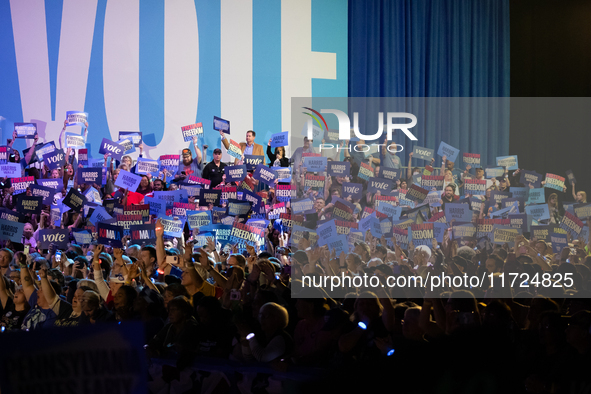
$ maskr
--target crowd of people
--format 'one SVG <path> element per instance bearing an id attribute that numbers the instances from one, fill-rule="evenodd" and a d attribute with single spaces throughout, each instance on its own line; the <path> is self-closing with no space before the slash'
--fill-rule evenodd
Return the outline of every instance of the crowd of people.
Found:
<path id="1" fill-rule="evenodd" d="M 322 152 L 307 137 L 288 159 L 285 148 L 258 145 L 255 131 L 248 131 L 240 148 L 243 155 L 232 163 L 222 163 L 222 149 L 216 148 L 208 164 L 195 137 L 192 149 L 183 149 L 176 172 L 163 168 L 157 173 L 141 173 L 130 155 L 117 160 L 104 156 L 102 184 L 79 183 L 78 171 L 85 167 L 75 149 L 67 148 L 63 165 L 52 170 L 29 149 L 23 157 L 8 144 L 8 162 L 21 164 L 23 177 L 63 180 L 50 205 L 45 203 L 39 213 L 17 213 L 18 197 L 9 179 L 3 179 L 2 218 L 11 213 L 25 224 L 19 241 L 0 239 L 0 325 L 7 336 L 13 330 L 29 331 L 137 320 L 144 322 L 143 336 L 147 358 L 173 360 L 168 368 L 156 363 L 150 366 L 150 391 L 165 392 L 199 361 L 212 358 L 241 363 L 258 363 L 266 372 L 241 377 L 240 392 L 279 392 L 286 389 L 270 371 L 310 370 L 311 382 L 301 384 L 305 391 L 376 389 L 407 385 L 417 390 L 459 392 L 469 380 L 472 388 L 534 393 L 574 392 L 589 385 L 587 372 L 591 359 L 591 254 L 586 194 L 572 186 L 573 203 L 562 202 L 566 188 L 543 196 L 550 216 L 530 223 L 509 242 L 497 243 L 490 237 L 476 237 L 481 224 L 503 224 L 508 215 L 523 214 L 529 204 L 526 198 L 508 209 L 494 194 L 539 188 L 521 178 L 522 169 L 507 170 L 502 175 L 486 178 L 484 168 L 443 159 L 440 168 L 434 168 L 434 158 L 425 166 L 414 166 L 411 152 L 405 169 L 396 144 L 372 153 L 352 151 Z M 90 209 L 102 204 L 112 214 L 117 207 L 145 206 L 144 198 L 193 186 L 237 193 L 214 204 L 199 205 L 199 193 L 187 196 L 193 211 L 223 211 L 202 228 L 190 228 L 187 220 L 181 234 L 172 235 L 163 223 L 172 209 L 142 218 L 144 224 L 153 226 L 155 241 L 140 243 L 127 234 L 118 248 L 101 241 L 90 210 L 63 209 L 62 202 L 72 188 L 84 195 L 91 187 L 100 194 Z M 427 276 L 478 276 L 486 279 L 477 285 L 395 288 L 339 285 L 337 289 L 305 286 L 304 278 L 376 276 L 382 285 L 390 278 Z M 273 169 L 291 167 L 291 177 L 266 185 L 250 169 L 242 181 L 226 182 L 226 167 L 245 164 L 245 156 L 266 156 L 262 163 Z M 442 236 L 419 246 L 400 237 L 411 224 L 446 223 Z M 407 197 L 412 186 L 421 186 L 421 176 L 442 176 L 439 186 L 428 190 L 429 203 Z M 473 215 L 469 223 L 459 223 L 445 219 L 445 205 L 467 203 Z M 259 196 L 262 208 L 228 218 L 231 201 L 248 201 L 249 194 Z M 264 235 L 259 239 L 233 242 L 221 233 L 222 223 Z M 537 284 L 532 280 L 521 286 L 500 286 L 493 279 L 505 274 L 540 276 Z M 346 235 L 348 243 L 339 249 L 321 236 L 319 228 L 335 222 L 336 235 Z M 121 170 L 143 176 L 135 193 L 115 185 Z M 68 229 L 66 248 L 41 240 L 41 233 Z M 373 215 L 380 223 L 380 233 L 359 230 L 359 223 Z M 474 195 L 466 187 L 468 179 L 484 180 L 485 194 Z M 576 234 L 560 225 L 573 215 L 585 224 Z M 456 225 L 473 225 L 473 235 L 455 237 Z M 387 190 L 370 190 L 371 179 L 389 180 Z M 75 234 L 82 229 L 93 235 L 89 243 L 77 244 Z M 569 276 L 573 281 L 541 281 L 543 274 Z M 307 158 L 326 158 L 325 168 L 308 167 Z M 552 236 L 566 235 L 568 244 L 556 251 Z M 348 163 L 339 175 L 329 175 L 331 163 Z M 547 229 L 547 238 L 537 238 L 531 225 Z M 229 136 L 220 131 L 221 147 L 230 150 Z M 400 217 L 388 215 L 382 204 L 392 205 Z M 360 185 L 360 193 L 348 193 L 347 185 Z M 229 382 L 221 378 L 216 386 L 220 389 Z M 31 196 L 33 183 L 21 194 Z M 203 232 L 209 235 L 205 242 L 197 241 Z M 351 140 L 344 143 L 360 145 L 365 142 Z M 397 170 L 390 179 L 385 170 Z M 335 375 L 317 372 L 331 370 Z"/>

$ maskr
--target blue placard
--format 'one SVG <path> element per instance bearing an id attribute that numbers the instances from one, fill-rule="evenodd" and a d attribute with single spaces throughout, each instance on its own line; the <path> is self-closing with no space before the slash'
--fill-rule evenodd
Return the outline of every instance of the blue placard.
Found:
<path id="1" fill-rule="evenodd" d="M 428 148 L 416 146 L 413 149 L 413 158 L 416 159 L 420 159 L 424 160 L 429 161 L 433 158 L 434 150 Z"/>
<path id="2" fill-rule="evenodd" d="M 78 184 L 88 184 L 90 185 L 95 184 L 102 185 L 102 168 L 79 168 L 77 172 L 78 172 Z M 123 170 L 120 171 L 123 172 Z"/>
<path id="3" fill-rule="evenodd" d="M 44 158 L 44 162 L 47 167 L 51 170 L 56 169 L 62 167 L 65 163 L 65 154 L 63 150 L 61 149 L 56 149 L 55 151 L 51 153 L 46 155 Z"/>
<path id="4" fill-rule="evenodd" d="M 230 134 L 230 121 L 221 118 L 216 116 L 214 116 L 213 123 L 213 129 L 218 131 L 222 131 L 226 134 Z"/>
<path id="5" fill-rule="evenodd" d="M 35 150 L 35 154 L 40 162 L 41 161 L 42 161 L 44 156 L 54 152 L 57 149 L 54 142 L 50 141 Z"/>
<path id="6" fill-rule="evenodd" d="M 357 200 L 362 198 L 363 187 L 362 184 L 356 183 L 352 183 L 344 182 L 343 184 L 342 195 L 345 199 L 349 196 L 351 196 L 353 200 Z"/>
<path id="7" fill-rule="evenodd" d="M 553 253 L 560 254 L 565 247 L 568 247 L 568 243 L 567 236 L 566 234 L 561 234 L 553 233 L 550 235 L 550 239 L 552 244 Z"/>
<path id="8" fill-rule="evenodd" d="M 346 161 L 331 161 L 327 163 L 327 174 L 331 176 L 340 177 L 345 177 L 350 175 L 350 162 Z"/>
<path id="9" fill-rule="evenodd" d="M 499 177 L 504 175 L 505 171 L 502 167 L 489 167 L 485 169 L 485 177 L 491 179 L 489 178 L 494 178 Z"/>
<path id="10" fill-rule="evenodd" d="M 455 162 L 460 150 L 442 141 L 439 146 L 437 153 L 440 156 L 446 156 L 448 161 L 449 160 Z"/>
<path id="11" fill-rule="evenodd" d="M 134 153 L 135 151 L 135 145 L 134 145 L 132 137 L 128 137 L 118 140 L 116 143 L 122 146 L 123 146 L 124 152 L 125 154 Z"/>
<path id="12" fill-rule="evenodd" d="M 90 231 L 82 229 L 72 229 L 72 233 L 75 239 L 77 245 L 87 245 L 92 243 L 92 234 Z"/>
<path id="13" fill-rule="evenodd" d="M 306 169 L 309 172 L 322 172 L 326 170 L 327 164 L 327 157 L 316 157 L 306 156 L 308 157 L 304 157 L 303 164 L 303 165 Z"/>
<path id="14" fill-rule="evenodd" d="M 142 142 L 142 132 L 126 131 L 121 131 L 120 130 L 118 139 L 132 138 L 135 147 L 139 147 Z"/>
<path id="15" fill-rule="evenodd" d="M 96 226 L 97 224 L 101 222 L 105 222 L 113 218 L 112 217 L 112 216 L 108 214 L 105 208 L 101 206 L 96 206 L 98 207 L 95 207 L 93 212 L 88 220 L 94 225 Z"/>
<path id="16" fill-rule="evenodd" d="M 275 179 L 277 179 L 277 175 L 275 171 L 267 167 L 260 163 L 256 168 L 255 173 L 254 171 L 253 177 L 263 183 L 273 188 L 275 184 Z"/>
<path id="17" fill-rule="evenodd" d="M 131 241 L 133 244 L 144 245 L 155 245 L 156 243 L 155 223 L 149 223 L 151 224 L 135 225 L 129 225 L 129 232 L 131 237 Z"/>
<path id="18" fill-rule="evenodd" d="M 334 218 L 333 220 L 328 221 L 317 227 L 316 232 L 318 236 L 318 245 L 323 246 L 328 243 L 330 239 L 337 236 L 337 230 Z"/>
<path id="19" fill-rule="evenodd" d="M 549 209 L 547 204 L 541 204 L 537 205 L 529 205 L 525 207 L 525 210 L 526 214 L 532 216 L 533 219 L 539 222 L 539 221 L 544 220 L 549 220 L 550 216 Z"/>
<path id="20" fill-rule="evenodd" d="M 508 171 L 509 170 L 517 170 L 518 168 L 518 159 L 517 155 L 512 155 L 510 156 L 502 156 L 496 157 L 496 162 L 497 166 L 506 167 Z"/>
<path id="21" fill-rule="evenodd" d="M 102 155 L 108 154 L 111 157 L 117 160 L 121 160 L 122 155 L 123 156 L 125 151 L 123 146 L 113 141 L 103 138 L 100 146 L 99 153 Z"/>
<path id="22" fill-rule="evenodd" d="M 66 126 L 84 126 L 87 121 L 88 117 L 88 113 L 81 111 L 67 111 L 66 114 Z"/>
<path id="23" fill-rule="evenodd" d="M 22 242 L 22 236 L 25 224 L 26 223 L 22 223 L 0 219 L 0 239 L 7 240 L 18 243 Z"/>
<path id="24" fill-rule="evenodd" d="M 167 204 L 171 209 L 174 202 L 188 202 L 188 194 L 186 190 L 180 189 L 182 190 L 168 191 L 156 191 L 153 193 L 155 198 L 160 199 L 166 201 Z"/>
<path id="25" fill-rule="evenodd" d="M 136 191 L 140 184 L 142 179 L 142 176 L 137 175 L 121 169 L 114 185 L 132 192 L 136 192 Z"/>
<path id="26" fill-rule="evenodd" d="M 0 164 L 0 177 L 7 178 L 15 178 L 20 177 L 22 173 L 21 170 L 21 165 L 18 163 L 8 163 L 4 164 Z"/>
<path id="27" fill-rule="evenodd" d="M 467 223 L 472 221 L 472 212 L 468 204 L 454 203 L 445 203 L 445 214 L 446 220 L 450 223 L 452 219 L 455 219 L 455 223 Z"/>
<path id="28" fill-rule="evenodd" d="M 212 213 L 209 211 L 200 211 L 188 210 L 187 212 L 186 210 L 187 222 L 191 230 L 198 229 L 212 224 Z"/>
<path id="29" fill-rule="evenodd" d="M 368 182 L 367 191 L 375 194 L 378 190 L 383 195 L 391 191 L 394 183 L 394 181 L 388 179 L 382 178 L 370 178 Z"/>
<path id="30" fill-rule="evenodd" d="M 399 180 L 401 176 L 401 171 L 403 170 L 399 169 L 389 168 L 381 166 L 380 169 L 379 173 L 379 177 L 382 178 L 390 179 L 394 181 Z"/>
<path id="31" fill-rule="evenodd" d="M 155 215 L 159 216 L 161 213 L 164 214 L 166 213 L 166 209 L 167 201 L 161 199 L 149 197 L 144 197 L 144 204 L 149 204 L 150 208 L 150 215 Z"/>
<path id="32" fill-rule="evenodd" d="M 160 215 L 159 218 L 163 227 L 164 231 L 164 235 L 172 237 L 181 238 L 183 230 L 186 219 L 186 217 L 179 217 L 176 220 L 172 217 L 164 215 Z"/>
<path id="33" fill-rule="evenodd" d="M 32 123 L 14 122 L 14 129 L 16 133 L 16 138 L 34 139 L 37 134 L 37 123 Z"/>
<path id="34" fill-rule="evenodd" d="M 51 205 L 53 202 L 54 196 L 57 191 L 55 189 L 38 185 L 31 185 L 30 188 L 31 191 L 33 196 L 39 196 L 43 197 L 43 202 L 41 202 L 45 205 Z"/>
<path id="35" fill-rule="evenodd" d="M 138 158 L 136 166 L 136 174 L 152 174 L 153 176 L 157 176 L 159 171 L 159 164 L 157 160 Z"/>
<path id="36" fill-rule="evenodd" d="M 302 213 L 306 214 L 309 213 L 313 213 L 315 212 L 314 205 L 314 201 L 308 198 L 304 199 L 298 199 L 300 200 L 292 199 L 291 202 L 291 206 L 293 213 L 298 214 L 298 213 Z"/>
<path id="37" fill-rule="evenodd" d="M 544 188 L 535 188 L 529 190 L 527 203 L 528 205 L 533 204 L 543 204 L 545 201 L 545 193 Z"/>
<path id="38" fill-rule="evenodd" d="M 264 162 L 264 156 L 258 155 L 244 155 L 244 163 L 246 166 L 248 171 L 253 171 L 256 169 L 257 165 L 265 163 Z"/>
<path id="39" fill-rule="evenodd" d="M 98 236 L 98 243 L 105 245 L 109 245 L 116 248 L 122 248 L 122 241 L 124 230 L 123 226 L 119 226 L 102 222 L 99 222 L 96 224 Z"/>
<path id="40" fill-rule="evenodd" d="M 384 214 L 393 219 L 397 220 L 399 219 L 401 214 L 402 214 L 402 207 L 393 205 L 383 201 L 381 202 L 380 202 L 377 208 L 377 211 Z"/>
<path id="41" fill-rule="evenodd" d="M 290 132 L 286 131 L 284 132 L 276 133 L 271 136 L 271 148 L 282 147 L 289 145 L 289 133 Z"/>
<path id="42" fill-rule="evenodd" d="M 514 198 L 520 198 L 527 202 L 528 198 L 530 190 L 528 187 L 510 187 L 509 189 L 512 194 Z"/>
<path id="43" fill-rule="evenodd" d="M 235 182 L 239 182 L 243 180 L 246 176 L 247 172 L 247 168 L 244 164 L 242 165 L 228 166 L 224 167 L 224 172 L 226 177 L 225 181 L 226 183 Z"/>
<path id="44" fill-rule="evenodd" d="M 334 251 L 336 256 L 340 256 L 341 252 L 347 254 L 349 251 L 349 245 L 346 234 L 341 234 L 335 237 L 334 237 L 328 242 L 328 246 L 330 251 Z"/>
<path id="45" fill-rule="evenodd" d="M 55 189 L 59 192 L 61 192 L 63 188 L 63 180 L 62 178 L 50 179 L 41 179 L 41 178 L 36 180 L 37 184 L 38 184 L 45 187 L 49 187 Z"/>
<path id="46" fill-rule="evenodd" d="M 543 179 L 543 178 L 542 174 L 540 174 L 534 171 L 530 171 L 524 170 L 525 171 L 521 171 L 520 182 L 521 183 L 527 186 L 531 185 L 535 188 L 541 188 L 541 183 Z"/>

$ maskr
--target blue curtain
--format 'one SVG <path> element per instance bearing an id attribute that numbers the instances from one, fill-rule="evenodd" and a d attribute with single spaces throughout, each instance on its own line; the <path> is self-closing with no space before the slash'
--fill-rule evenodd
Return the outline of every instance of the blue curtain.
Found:
<path id="1" fill-rule="evenodd" d="M 509 24 L 509 0 L 349 0 L 349 97 L 416 97 L 435 98 L 448 97 L 481 99 L 425 100 L 416 114 L 419 123 L 412 129 L 419 141 L 413 142 L 399 133 L 393 139 L 404 146 L 403 163 L 407 163 L 408 154 L 415 145 L 437 150 L 441 140 L 461 150 L 455 168 L 463 167 L 461 153 L 480 153 L 482 166 L 495 166 L 495 157 L 509 154 L 509 98 L 510 93 Z M 368 113 L 369 121 L 362 124 L 372 131 L 376 131 L 375 115 Z M 413 165 L 425 165 L 423 161 L 413 160 Z M 441 164 L 440 158 L 436 156 L 436 166 Z M 490 97 L 507 97 L 491 101 Z"/>

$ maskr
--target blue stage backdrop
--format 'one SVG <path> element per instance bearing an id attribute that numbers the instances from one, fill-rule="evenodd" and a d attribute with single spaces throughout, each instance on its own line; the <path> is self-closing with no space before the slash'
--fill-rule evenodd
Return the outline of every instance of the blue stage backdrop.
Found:
<path id="1" fill-rule="evenodd" d="M 510 97 L 510 69 L 509 0 L 472 1 L 468 0 L 349 0 L 349 97 Z M 414 143 L 398 134 L 394 140 L 404 146 L 403 164 L 407 164 L 408 154 L 415 145 L 437 150 L 440 140 L 460 149 L 460 160 L 456 160 L 456 167 L 461 163 L 461 153 L 481 153 L 482 165 L 494 165 L 495 157 L 509 155 L 509 100 L 479 100 L 472 102 L 471 108 L 462 107 L 463 99 L 450 106 L 448 121 L 423 123 L 419 113 L 417 126 L 413 129 L 419 141 Z M 362 127 L 375 132 L 377 126 L 372 115 Z M 449 128 L 452 121 L 461 127 Z M 413 160 L 413 165 L 422 165 L 422 161 Z M 441 166 L 441 159 L 437 157 L 436 165 Z"/>
<path id="2" fill-rule="evenodd" d="M 231 121 L 231 139 L 245 141 L 245 132 L 251 128 L 257 132 L 256 142 L 265 145 L 272 134 L 290 129 L 291 97 L 348 96 L 347 0 L 168 0 L 163 2 L 88 0 L 0 0 L 0 110 L 3 146 L 13 132 L 13 122 L 37 121 L 41 139 L 57 141 L 67 111 L 73 110 L 89 112 L 90 131 L 87 142 L 90 154 L 96 159 L 102 138 L 117 140 L 119 131 L 141 131 L 147 146 L 145 155 L 152 158 L 168 153 L 176 154 L 190 143 L 183 141 L 180 127 L 202 121 L 210 159 L 213 148 L 220 146 L 219 135 L 213 129 L 213 117 L 218 116 Z M 26 147 L 22 139 L 13 146 L 20 150 Z M 67 131 L 81 132 L 80 128 L 71 127 Z"/>

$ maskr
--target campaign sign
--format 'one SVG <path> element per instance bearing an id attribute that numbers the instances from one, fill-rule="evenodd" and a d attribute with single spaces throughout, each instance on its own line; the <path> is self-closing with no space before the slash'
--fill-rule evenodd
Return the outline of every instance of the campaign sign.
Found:
<path id="1" fill-rule="evenodd" d="M 522 200 L 527 201 L 529 197 L 529 193 L 530 191 L 529 187 L 510 187 L 509 189 L 513 196 L 513 198 L 524 199 Z"/>
<path id="2" fill-rule="evenodd" d="M 108 154 L 111 157 L 117 160 L 121 160 L 121 158 L 125 152 L 125 148 L 121 145 L 113 141 L 103 138 L 100 146 L 99 153 L 102 155 Z M 175 171 L 176 173 L 176 168 Z"/>
<path id="3" fill-rule="evenodd" d="M 83 166 L 86 167 L 88 166 L 88 158 L 89 160 L 88 153 L 88 149 L 79 149 L 78 152 L 78 163 Z"/>
<path id="4" fill-rule="evenodd" d="M 179 165 L 180 159 L 180 155 L 162 155 L 159 159 L 160 164 L 159 169 L 160 172 L 167 173 L 169 177 L 173 176 L 177 172 Z"/>
<path id="5" fill-rule="evenodd" d="M 538 221 L 550 219 L 550 215 L 548 205 L 546 204 L 541 204 L 537 205 L 529 205 L 525 207 L 525 210 L 526 214 L 532 216 L 534 220 Z"/>
<path id="6" fill-rule="evenodd" d="M 437 154 L 442 157 L 446 156 L 448 161 L 449 160 L 455 162 L 456 159 L 459 153 L 459 149 L 456 148 L 442 141 L 438 149 Z"/>
<path id="7" fill-rule="evenodd" d="M 43 146 L 39 147 L 41 148 L 36 148 L 35 153 L 36 157 L 37 156 L 38 160 L 42 161 L 44 156 L 54 152 L 57 149 L 54 142 L 52 141 L 49 142 L 45 144 L 38 144 Z"/>
<path id="8" fill-rule="evenodd" d="M 256 169 L 253 175 L 254 179 L 256 179 L 266 184 L 271 187 L 274 187 L 275 179 L 277 179 L 277 175 L 275 171 L 261 164 L 259 164 Z"/>
<path id="9" fill-rule="evenodd" d="M 294 200 L 291 201 L 291 207 L 293 211 L 293 213 L 305 213 L 305 214 L 309 213 L 313 213 L 315 212 L 314 207 L 314 201 L 313 201 L 308 198 L 304 199 Z"/>
<path id="10" fill-rule="evenodd" d="M 585 224 L 578 218 L 574 215 L 567 211 L 566 211 L 564 216 L 561 222 L 559 227 L 564 230 L 569 232 L 572 238 L 574 239 L 578 238 Z"/>
<path id="11" fill-rule="evenodd" d="M 523 214 L 519 213 L 521 214 L 512 214 L 508 215 L 508 219 L 510 220 L 510 227 L 520 229 L 522 233 L 524 232 L 528 232 L 528 223 L 527 214 L 523 213 Z"/>
<path id="12" fill-rule="evenodd" d="M 464 190 L 466 194 L 475 195 L 486 195 L 486 180 L 484 179 L 466 178 L 464 181 Z"/>
<path id="13" fill-rule="evenodd" d="M 57 249 L 62 250 L 66 250 L 68 247 L 70 229 L 40 229 L 39 232 L 39 247 L 42 249 L 49 249 L 51 244 L 55 244 Z"/>
<path id="14" fill-rule="evenodd" d="M 34 139 L 34 138 L 37 133 L 37 124 L 35 123 L 31 123 L 15 122 L 14 125 L 14 129 L 17 135 L 16 138 Z"/>
<path id="15" fill-rule="evenodd" d="M 346 161 L 328 161 L 327 164 L 327 174 L 331 176 L 340 177 L 345 177 L 350 175 L 350 162 Z"/>
<path id="16" fill-rule="evenodd" d="M 131 138 L 133 142 L 135 147 L 139 147 L 142 142 L 142 132 L 126 131 L 120 131 L 118 137 L 121 141 L 121 139 Z"/>
<path id="17" fill-rule="evenodd" d="M 496 244 L 503 244 L 507 243 L 510 247 L 514 246 L 515 238 L 522 232 L 518 229 L 507 226 L 498 225 L 494 225 L 493 234 L 493 242 Z"/>
<path id="18" fill-rule="evenodd" d="M 258 245 L 263 246 L 264 244 L 264 230 L 251 226 L 241 223 L 236 223 L 233 227 L 231 232 L 230 239 L 230 243 L 247 244 L 254 246 Z"/>
<path id="19" fill-rule="evenodd" d="M 504 168 L 500 167 L 487 167 L 489 168 L 485 168 L 485 177 L 489 179 L 498 177 L 503 176 L 505 172 Z"/>
<path id="20" fill-rule="evenodd" d="M 477 168 L 481 167 L 481 159 L 480 154 L 470 153 L 463 153 L 463 162 L 465 166 L 469 165 L 473 168 Z"/>
<path id="21" fill-rule="evenodd" d="M 291 200 L 291 196 L 292 190 L 293 188 L 291 184 L 278 184 L 275 189 L 275 194 L 278 201 L 282 202 L 286 202 Z"/>
<path id="22" fill-rule="evenodd" d="M 591 217 L 591 203 L 583 203 L 579 204 L 574 204 L 573 207 L 576 218 L 577 217 L 580 219 L 585 220 L 590 217 Z"/>
<path id="23" fill-rule="evenodd" d="M 374 176 L 374 172 L 372 166 L 366 163 L 360 163 L 360 165 L 358 173 L 358 177 L 367 181 L 369 181 L 370 178 Z"/>
<path id="24" fill-rule="evenodd" d="M 229 166 L 224 167 L 224 172 L 226 176 L 225 183 L 235 182 L 239 182 L 243 180 L 246 176 L 247 172 L 247 168 L 245 164 L 241 165 Z"/>
<path id="25" fill-rule="evenodd" d="M 422 203 L 429 193 L 429 191 L 415 184 L 413 184 L 408 190 L 406 194 L 406 198 L 410 201 L 415 201 L 419 203 Z"/>
<path id="26" fill-rule="evenodd" d="M 229 200 L 228 201 L 228 215 L 233 216 L 240 216 L 247 215 L 251 209 L 251 203 L 248 201 L 243 201 L 231 199 Z"/>
<path id="27" fill-rule="evenodd" d="M 490 197 L 490 201 L 495 201 L 493 202 L 497 205 L 502 202 L 503 199 L 510 198 L 513 196 L 510 192 L 492 191 Z"/>
<path id="28" fill-rule="evenodd" d="M 186 216 L 187 209 L 188 210 L 196 210 L 196 204 L 192 203 L 181 203 L 175 202 L 174 204 L 173 202 L 172 212 L 172 216 L 176 216 L 180 217 L 182 216 Z"/>
<path id="29" fill-rule="evenodd" d="M 76 244 L 81 245 L 87 245 L 91 244 L 93 239 L 92 234 L 90 231 L 82 229 L 72 229 L 72 233 L 74 237 Z"/>
<path id="30" fill-rule="evenodd" d="M 304 181 L 304 187 L 306 190 L 310 188 L 314 190 L 321 191 L 319 190 L 324 189 L 325 183 L 325 177 L 323 176 L 315 175 L 311 173 L 306 173 Z"/>
<path id="31" fill-rule="evenodd" d="M 257 165 L 262 164 L 264 160 L 264 156 L 256 155 L 244 155 L 244 163 L 247 167 L 247 171 L 253 171 L 255 170 Z"/>
<path id="32" fill-rule="evenodd" d="M 136 173 L 139 174 L 152 174 L 156 173 L 157 174 L 159 170 L 159 165 L 157 160 L 146 159 L 142 158 L 138 158 L 137 164 L 136 167 Z"/>
<path id="33" fill-rule="evenodd" d="M 243 190 L 242 195 L 242 200 L 244 201 L 248 201 L 252 203 L 252 207 L 251 209 L 257 214 L 265 214 L 265 208 L 264 203 L 262 197 L 257 194 L 254 193 L 249 191 Z"/>
<path id="34" fill-rule="evenodd" d="M 569 246 L 568 245 L 567 234 L 558 234 L 552 233 L 554 234 L 550 234 L 550 241 L 552 245 L 553 252 L 557 254 L 561 253 L 564 248 Z"/>
<path id="35" fill-rule="evenodd" d="M 40 214 L 42 209 L 43 201 L 43 197 L 39 196 L 28 196 L 24 194 L 18 196 L 17 203 L 17 211 L 24 214 Z"/>
<path id="36" fill-rule="evenodd" d="M 208 206 L 211 204 L 214 206 L 220 205 L 221 195 L 221 191 L 216 189 L 208 190 L 210 189 L 201 189 L 199 197 L 199 206 Z"/>
<path id="37" fill-rule="evenodd" d="M 90 185 L 95 184 L 102 185 L 102 169 L 98 168 L 79 168 L 77 172 L 78 172 L 78 184 L 88 184 Z M 120 173 L 119 177 L 122 175 Z M 120 171 L 123 172 L 123 170 Z"/>
<path id="38" fill-rule="evenodd" d="M 310 172 L 322 172 L 326 170 L 327 164 L 327 157 L 304 157 L 303 160 L 303 165 L 309 173 Z"/>
<path id="39" fill-rule="evenodd" d="M 21 170 L 21 165 L 18 163 L 8 163 L 4 164 L 0 164 L 0 177 L 5 178 L 13 178 L 20 177 L 22 173 Z"/>
<path id="40" fill-rule="evenodd" d="M 31 185 L 35 184 L 35 177 L 33 176 L 27 176 L 29 177 L 25 177 L 11 178 L 11 183 L 13 190 L 14 190 L 13 195 L 15 195 L 26 192 L 27 188 Z"/>
<path id="41" fill-rule="evenodd" d="M 63 150 L 61 149 L 56 149 L 54 152 L 49 154 L 44 157 L 44 162 L 47 167 L 51 170 L 63 167 L 65 163 L 65 154 Z"/>
<path id="42" fill-rule="evenodd" d="M 23 230 L 24 230 L 25 223 L 22 223 L 0 219 L 0 239 L 7 240 L 17 243 L 21 243 L 22 239 Z"/>
<path id="43" fill-rule="evenodd" d="M 464 223 L 472 221 L 472 213 L 468 204 L 456 203 L 445 203 L 445 216 L 448 223 L 455 218 L 455 223 Z"/>
<path id="44" fill-rule="evenodd" d="M 424 245 L 432 247 L 432 239 L 435 238 L 434 233 L 434 223 L 423 223 L 421 224 L 413 224 L 409 227 L 410 231 L 408 233 L 409 238 L 409 242 L 412 241 L 415 246 Z"/>
<path id="45" fill-rule="evenodd" d="M 0 164 L 6 164 L 8 160 L 8 147 L 6 146 L 0 146 Z"/>
<path id="46" fill-rule="evenodd" d="M 547 173 L 546 175 L 544 187 L 553 189 L 558 190 L 562 192 L 564 190 L 565 184 L 565 178 L 558 175 Z"/>
<path id="47" fill-rule="evenodd" d="M 56 190 L 52 188 L 32 184 L 30 187 L 32 194 L 32 196 L 37 196 L 42 198 L 42 204 L 45 205 L 51 205 L 53 201 L 54 196 L 56 192 Z"/>
<path id="48" fill-rule="evenodd" d="M 362 184 L 357 183 L 353 183 L 343 182 L 343 190 L 342 194 L 345 199 L 350 196 L 351 196 L 353 200 L 358 200 L 362 198 L 362 194 L 363 188 Z"/>
<path id="49" fill-rule="evenodd" d="M 502 156 L 496 157 L 496 162 L 497 166 L 505 167 L 508 170 L 517 170 L 518 168 L 518 159 L 517 155 L 513 155 L 511 156 Z"/>
<path id="50" fill-rule="evenodd" d="M 159 215 L 166 212 L 166 201 L 160 199 L 149 197 L 145 197 L 144 199 L 144 203 L 149 205 L 150 209 L 150 215 Z"/>
<path id="51" fill-rule="evenodd" d="M 41 179 L 37 179 L 37 184 L 39 185 L 57 190 L 57 192 L 60 192 L 63 188 L 63 180 L 62 178 L 52 179 L 43 179 L 39 178 Z"/>
<path id="52" fill-rule="evenodd" d="M 216 116 L 214 116 L 213 123 L 213 129 L 218 131 L 222 131 L 226 134 L 230 134 L 230 121 L 221 118 Z"/>
<path id="53" fill-rule="evenodd" d="M 380 178 L 384 178 L 389 179 L 395 181 L 400 179 L 401 175 L 401 169 L 396 169 L 384 167 L 382 166 L 380 169 L 379 174 L 378 174 Z"/>
<path id="54" fill-rule="evenodd" d="M 392 189 L 394 182 L 391 180 L 383 178 L 369 178 L 367 190 L 368 192 L 375 193 L 378 191 L 380 191 L 382 195 L 388 192 Z"/>
<path id="55" fill-rule="evenodd" d="M 187 222 L 191 230 L 199 229 L 202 227 L 212 224 L 212 215 L 210 211 L 198 211 L 190 210 L 186 212 L 187 216 Z"/>
<path id="56" fill-rule="evenodd" d="M 529 190 L 527 204 L 541 204 L 545 202 L 545 193 L 544 188 L 535 188 Z"/>
<path id="57" fill-rule="evenodd" d="M 227 151 L 228 154 L 236 159 L 240 160 L 242 157 L 242 150 L 240 144 L 234 141 L 235 140 L 231 140 L 230 139 L 229 144 Z"/>
<path id="58" fill-rule="evenodd" d="M 88 117 L 88 113 L 80 111 L 67 111 L 66 114 L 66 126 L 84 126 L 87 121 Z"/>
<path id="59" fill-rule="evenodd" d="M 131 137 L 126 138 L 118 140 L 119 141 L 115 142 L 123 147 L 124 153 L 131 153 L 135 152 L 135 146 Z"/>
<path id="60" fill-rule="evenodd" d="M 195 123 L 197 124 L 193 124 L 181 127 L 182 135 L 185 142 L 191 141 L 194 137 L 203 138 L 204 134 L 202 123 Z"/>
<path id="61" fill-rule="evenodd" d="M 126 189 L 132 192 L 136 192 L 137 189 L 141 182 L 142 178 L 141 176 L 134 174 L 124 170 L 120 170 L 119 174 L 115 182 L 115 186 L 117 186 L 121 188 Z"/>
<path id="62" fill-rule="evenodd" d="M 421 187 L 428 190 L 433 190 L 431 189 L 439 190 L 443 190 L 444 178 L 444 176 L 424 175 L 421 178 Z"/>
<path id="63" fill-rule="evenodd" d="M 171 209 L 174 202 L 188 202 L 188 193 L 184 190 L 176 190 L 174 191 L 154 191 L 154 198 L 160 199 L 166 201 L 167 204 Z"/>
<path id="64" fill-rule="evenodd" d="M 276 133 L 271 136 L 271 148 L 282 147 L 289 145 L 289 133 L 290 132 L 286 131 L 284 132 Z"/>
<path id="65" fill-rule="evenodd" d="M 124 229 L 123 226 L 116 225 L 99 222 L 96 224 L 98 236 L 98 244 L 109 245 L 116 248 L 122 248 L 122 241 Z"/>
<path id="66" fill-rule="evenodd" d="M 541 188 L 542 176 L 542 174 L 540 174 L 534 171 L 529 171 L 523 170 L 525 171 L 521 171 L 520 183 L 521 183 L 527 186 L 531 185 L 535 188 Z"/>
<path id="67" fill-rule="evenodd" d="M 84 204 L 87 201 L 84 195 L 83 195 L 72 187 L 66 196 L 62 203 L 71 209 L 76 212 L 80 212 L 82 209 Z"/>
<path id="68" fill-rule="evenodd" d="M 413 150 L 413 158 L 418 159 L 429 161 L 433 158 L 434 150 L 432 149 L 416 146 L 415 146 Z"/>
<path id="69" fill-rule="evenodd" d="M 566 171 L 567 179 L 568 179 L 570 184 L 572 185 L 576 183 L 576 179 L 571 169 Z"/>
<path id="70" fill-rule="evenodd" d="M 84 136 L 73 133 L 67 132 L 66 134 L 65 132 L 66 146 L 67 148 L 78 149 L 84 148 L 86 142 Z"/>
<path id="71" fill-rule="evenodd" d="M 186 219 L 186 217 L 180 217 L 176 219 L 174 217 L 170 217 L 165 215 L 162 215 L 158 218 L 163 226 L 164 231 L 164 235 L 171 237 L 180 238 L 182 235 L 183 230 Z"/>

